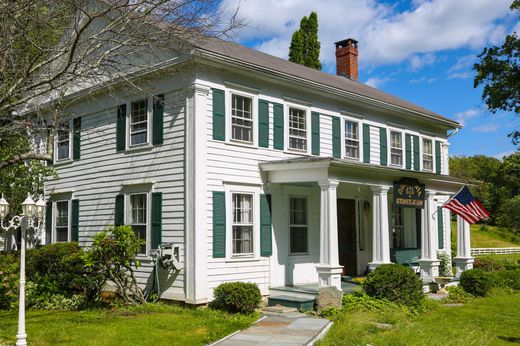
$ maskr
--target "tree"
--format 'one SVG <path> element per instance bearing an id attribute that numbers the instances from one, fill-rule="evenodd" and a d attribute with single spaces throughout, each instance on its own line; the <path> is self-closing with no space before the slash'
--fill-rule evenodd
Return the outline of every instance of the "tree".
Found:
<path id="1" fill-rule="evenodd" d="M 500 47 L 496 46 L 485 48 L 479 56 L 480 62 L 475 64 L 473 68 L 477 73 L 474 79 L 474 88 L 483 85 L 482 97 L 491 112 L 495 112 L 499 110 L 510 111 L 520 114 L 520 39 L 517 32 L 506 36 L 504 43 Z M 513 131 L 510 135 L 515 145 L 520 145 L 520 131 Z M 513 11 L 517 10 L 520 11 L 520 0 L 515 0 L 510 7 Z"/>
<path id="2" fill-rule="evenodd" d="M 12 133 L 27 139 L 29 145 L 23 150 L 4 150 L 13 154 L 0 157 L 0 170 L 32 160 L 49 160 L 52 156 L 53 141 L 57 130 L 68 128 L 68 96 L 79 90 L 113 81 L 123 82 L 129 92 L 144 92 L 143 87 L 135 82 L 133 75 L 168 58 L 191 42 L 202 40 L 209 36 L 225 36 L 229 31 L 241 26 L 234 14 L 228 22 L 224 23 L 218 0 L 122 0 L 20 0 L 0 2 L 0 138 Z M 10 146 L 10 141 L 1 144 Z"/>
<path id="3" fill-rule="evenodd" d="M 320 43 L 318 37 L 318 20 L 316 12 L 312 12 L 308 17 L 304 16 L 301 20 L 299 29 L 294 32 L 292 38 L 289 50 L 289 61 L 293 62 L 316 69 L 321 70 L 322 66 L 319 60 L 320 48 Z"/>

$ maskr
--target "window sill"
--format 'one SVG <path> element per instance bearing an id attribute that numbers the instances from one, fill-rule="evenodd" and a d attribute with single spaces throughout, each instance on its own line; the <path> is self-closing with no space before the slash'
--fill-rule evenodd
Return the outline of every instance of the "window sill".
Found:
<path id="1" fill-rule="evenodd" d="M 359 158 L 345 157 L 342 159 L 347 160 L 353 162 L 361 162 L 361 159 Z"/>
<path id="2" fill-rule="evenodd" d="M 226 263 L 241 262 L 257 262 L 261 260 L 261 258 L 253 255 L 249 256 L 242 256 L 244 257 L 239 256 L 235 256 L 230 258 L 226 258 Z"/>
<path id="3" fill-rule="evenodd" d="M 131 153 L 144 151 L 148 151 L 152 149 L 153 147 L 153 145 L 149 143 L 145 143 L 147 144 L 142 144 L 131 146 L 126 148 L 125 153 Z"/>
<path id="4" fill-rule="evenodd" d="M 247 148 L 254 149 L 258 149 L 258 146 L 254 143 L 243 142 L 234 140 L 230 140 L 225 142 L 226 144 L 234 146 Z"/>
<path id="5" fill-rule="evenodd" d="M 72 164 L 73 160 L 70 158 L 66 159 L 63 159 L 54 161 L 53 164 L 55 166 L 62 166 L 70 164 Z"/>

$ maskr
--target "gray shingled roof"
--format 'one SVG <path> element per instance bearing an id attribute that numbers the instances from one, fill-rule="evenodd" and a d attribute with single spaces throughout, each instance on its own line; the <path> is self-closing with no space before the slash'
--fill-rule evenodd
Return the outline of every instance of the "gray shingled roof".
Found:
<path id="1" fill-rule="evenodd" d="M 344 77 L 330 74 L 300 65 L 235 43 L 215 38 L 209 38 L 194 44 L 198 49 L 245 62 L 276 71 L 312 81 L 344 91 L 349 92 L 413 111 L 421 113 L 428 116 L 433 117 L 445 122 L 451 122 L 453 126 L 460 127 L 460 124 L 450 119 L 424 108 L 400 98 L 378 90 L 360 82 L 351 80 Z"/>

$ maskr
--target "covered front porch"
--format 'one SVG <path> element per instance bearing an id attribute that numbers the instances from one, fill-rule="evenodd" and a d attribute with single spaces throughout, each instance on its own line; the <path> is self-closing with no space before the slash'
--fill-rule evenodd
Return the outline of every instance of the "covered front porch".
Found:
<path id="1" fill-rule="evenodd" d="M 264 163 L 260 164 L 267 189 L 272 197 L 273 243 L 273 254 L 270 266 L 270 287 L 313 285 L 317 287 L 331 287 L 342 288 L 342 277 L 360 275 L 373 270 L 383 263 L 399 262 L 413 266 L 426 284 L 432 282 L 434 277 L 439 275 L 438 253 L 445 253 L 451 257 L 451 232 L 450 211 L 440 208 L 464 183 L 452 177 L 327 158 L 305 158 Z M 424 186 L 422 208 L 397 206 L 394 200 L 394 183 L 403 178 L 414 179 Z M 470 254 L 469 224 L 459 218 L 457 230 L 457 253 L 455 258 L 458 276 L 463 271 L 472 267 L 473 260 Z"/>

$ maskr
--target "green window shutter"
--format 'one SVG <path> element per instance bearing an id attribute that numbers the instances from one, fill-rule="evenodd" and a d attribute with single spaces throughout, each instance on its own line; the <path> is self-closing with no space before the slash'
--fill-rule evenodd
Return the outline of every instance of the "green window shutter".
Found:
<path id="1" fill-rule="evenodd" d="M 52 240 L 52 233 L 53 213 L 53 205 L 51 201 L 48 201 L 46 204 L 45 228 L 45 244 L 50 244 Z"/>
<path id="2" fill-rule="evenodd" d="M 163 144 L 163 140 L 164 114 L 164 94 L 160 94 L 153 98 L 153 110 L 152 127 L 153 131 L 152 138 L 152 144 L 155 145 Z"/>
<path id="3" fill-rule="evenodd" d="M 223 90 L 217 89 L 212 89 L 213 101 L 213 139 L 223 141 L 225 140 L 225 94 Z"/>
<path id="4" fill-rule="evenodd" d="M 118 106 L 117 116 L 116 131 L 116 147 L 117 151 L 124 151 L 126 148 L 126 104 L 125 104 Z"/>
<path id="5" fill-rule="evenodd" d="M 419 141 L 419 137 L 417 136 L 413 136 L 413 149 L 414 165 L 414 169 L 415 171 L 419 171 L 420 169 L 420 160 Z"/>
<path id="6" fill-rule="evenodd" d="M 406 169 L 410 169 L 412 168 L 412 164 L 411 159 L 412 161 L 412 151 L 411 147 L 412 141 L 412 137 L 410 134 L 406 134 L 405 137 L 405 155 L 406 163 L 405 165 Z"/>
<path id="7" fill-rule="evenodd" d="M 76 242 L 80 241 L 79 240 L 79 200 L 74 198 L 71 202 L 71 241 Z"/>
<path id="8" fill-rule="evenodd" d="M 116 196 L 115 203 L 115 213 L 114 224 L 115 226 L 119 226 L 124 225 L 124 194 L 120 194 Z"/>
<path id="9" fill-rule="evenodd" d="M 332 133 L 333 157 L 336 158 L 341 158 L 341 133 L 340 118 L 338 117 L 332 117 Z"/>
<path id="10" fill-rule="evenodd" d="M 271 203 L 271 194 L 261 194 L 260 197 L 260 245 L 261 249 L 260 250 L 261 256 L 272 256 L 272 226 Z"/>
<path id="11" fill-rule="evenodd" d="M 435 149 L 436 167 L 436 174 L 441 174 L 441 142 L 439 141 L 435 141 Z"/>
<path id="12" fill-rule="evenodd" d="M 226 238 L 226 217 L 225 196 L 225 192 L 220 192 L 214 191 L 213 194 L 213 258 L 225 258 Z"/>
<path id="13" fill-rule="evenodd" d="M 162 242 L 162 192 L 152 192 L 151 215 L 151 248 L 156 250 Z"/>
<path id="14" fill-rule="evenodd" d="M 268 101 L 262 100 L 258 100 L 258 129 L 259 133 L 258 140 L 258 146 L 267 148 L 269 145 L 269 105 Z"/>
<path id="15" fill-rule="evenodd" d="M 81 144 L 81 117 L 79 117 L 73 119 L 73 160 L 79 160 L 80 158 Z"/>
<path id="16" fill-rule="evenodd" d="M 387 132 L 385 128 L 380 128 L 380 164 L 385 166 L 388 164 L 387 159 L 388 161 L 388 157 L 387 136 Z"/>
<path id="17" fill-rule="evenodd" d="M 370 126 L 367 124 L 363 124 L 363 162 L 366 163 L 370 163 Z"/>
<path id="18" fill-rule="evenodd" d="M 284 116 L 283 105 L 275 103 L 273 105 L 273 121 L 274 125 L 273 134 L 273 141 L 274 141 L 273 145 L 274 149 L 284 150 Z"/>
<path id="19" fill-rule="evenodd" d="M 443 214 L 443 209 L 440 207 L 438 207 L 437 209 L 437 213 L 438 233 L 438 248 L 440 249 L 444 249 L 444 233 Z"/>
<path id="20" fill-rule="evenodd" d="M 312 155 L 320 155 L 320 114 L 316 112 L 312 112 L 311 115 L 311 139 L 312 151 Z"/>

